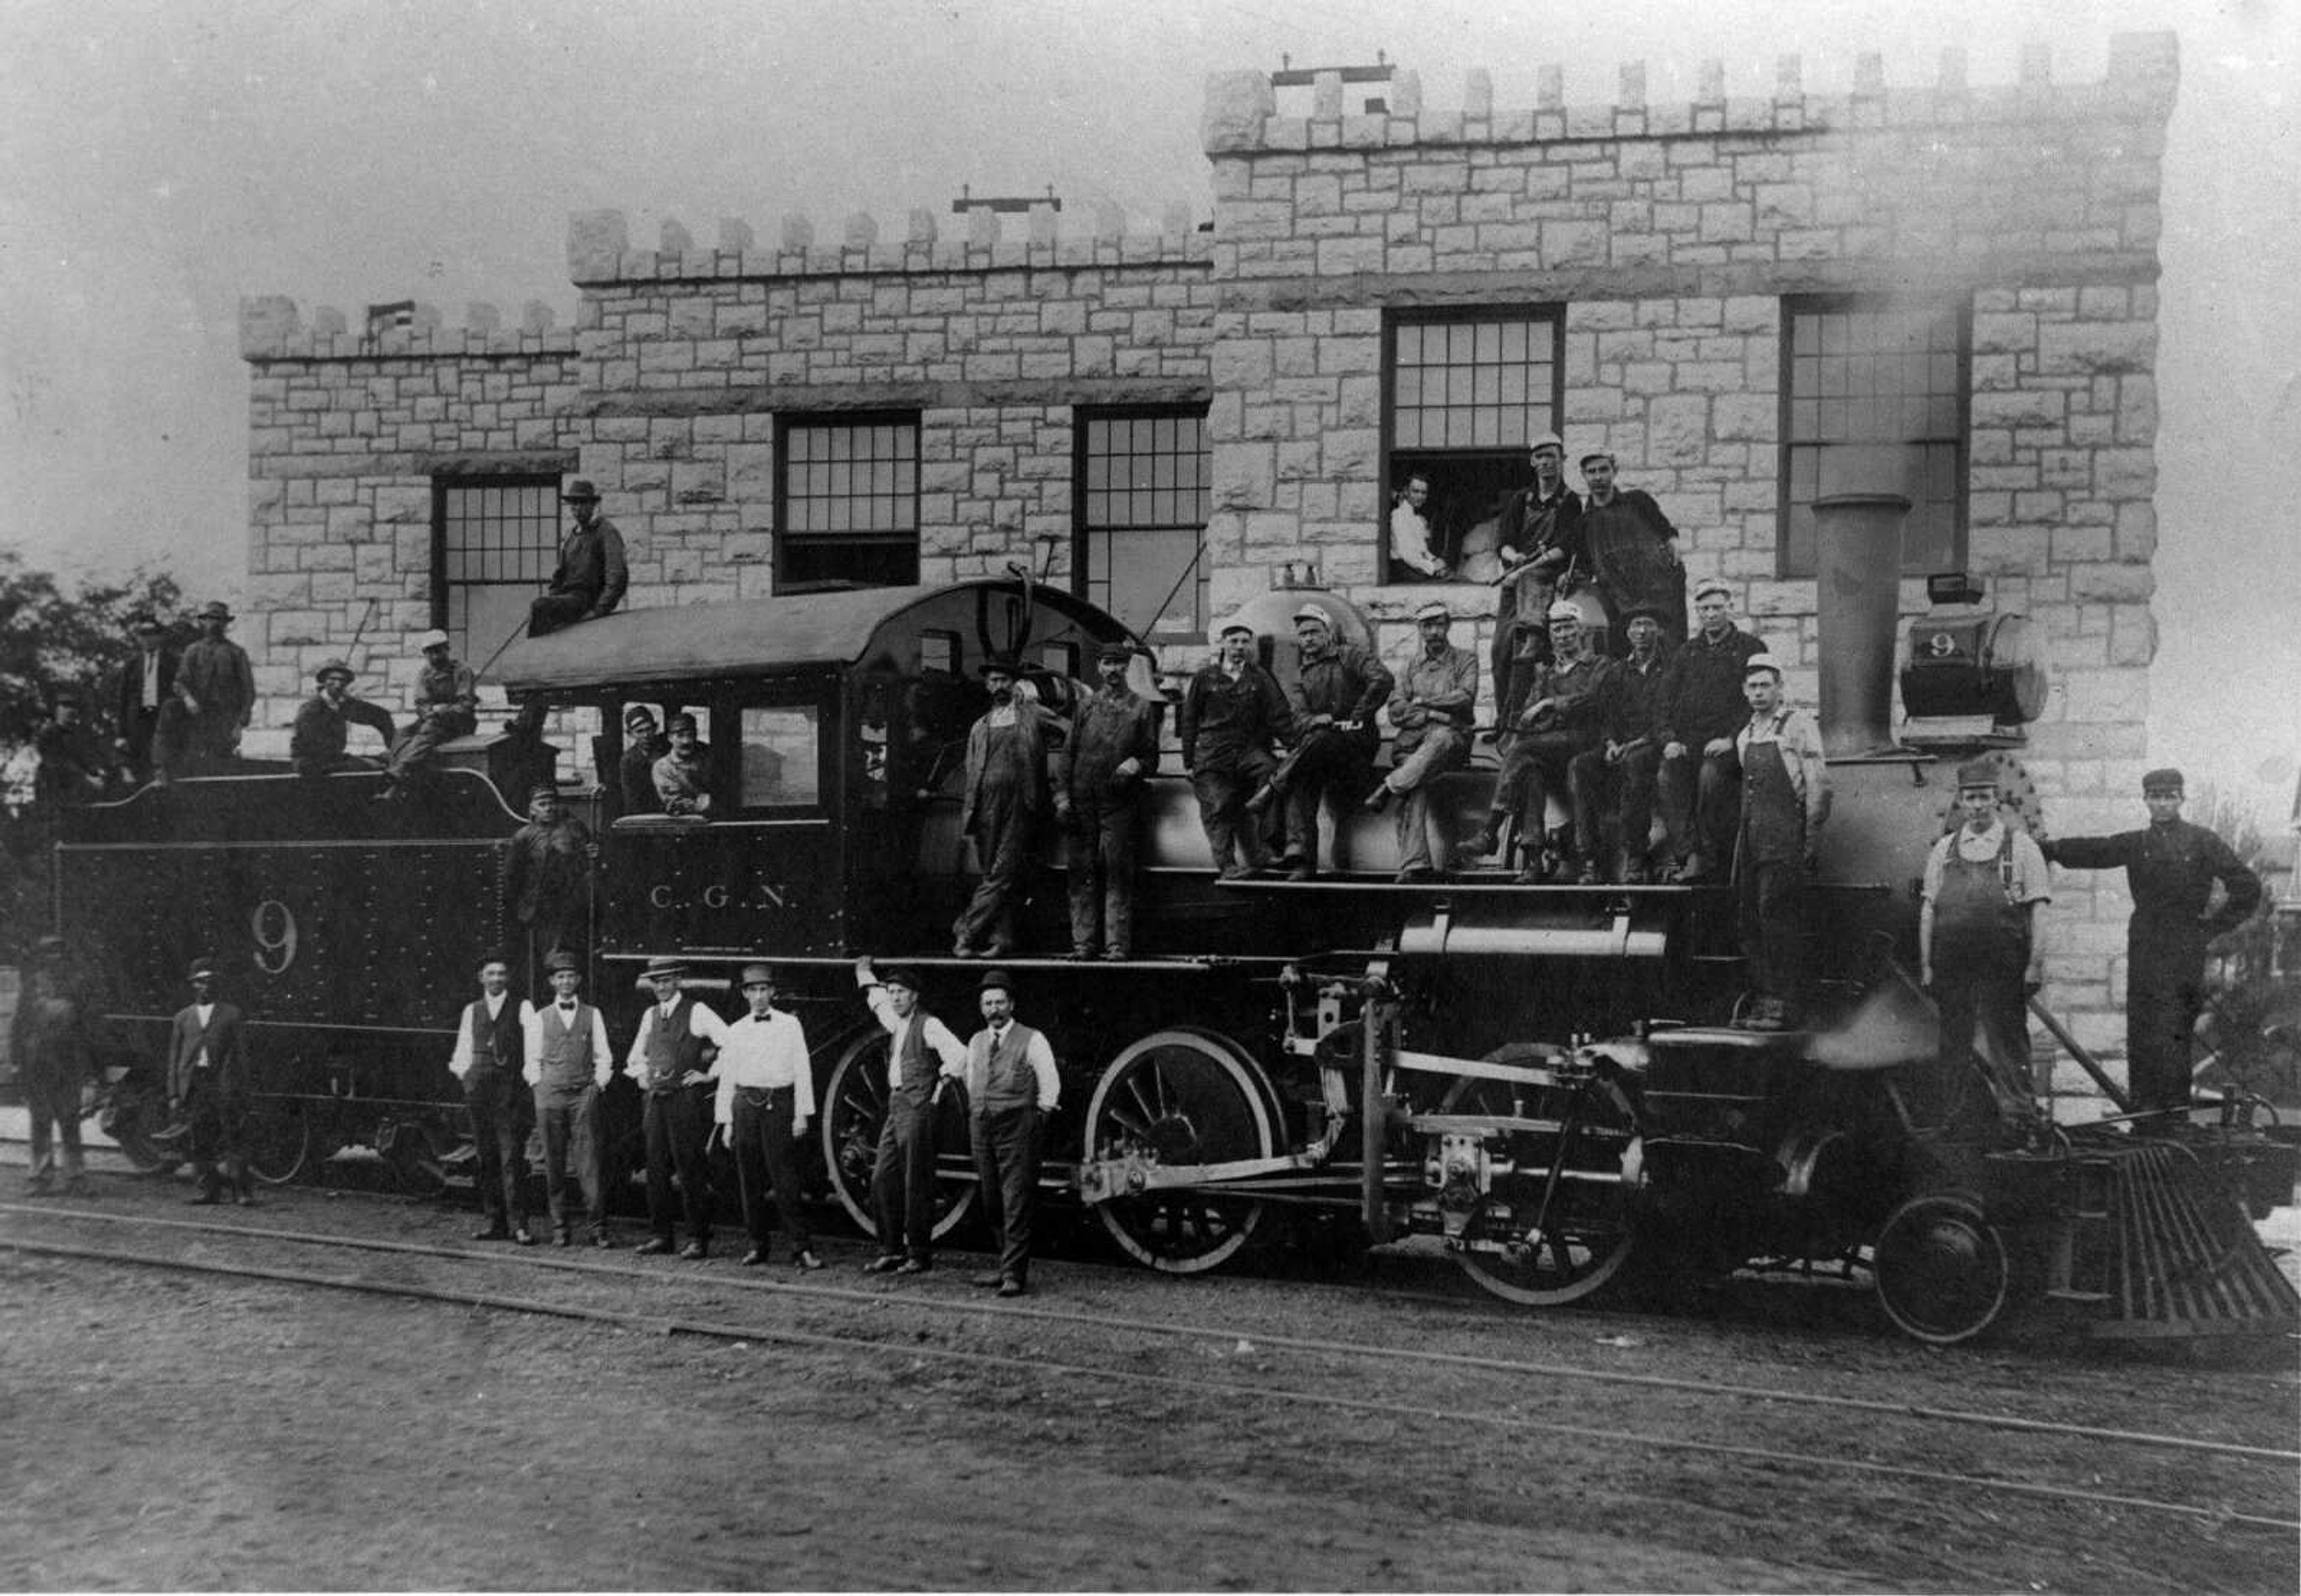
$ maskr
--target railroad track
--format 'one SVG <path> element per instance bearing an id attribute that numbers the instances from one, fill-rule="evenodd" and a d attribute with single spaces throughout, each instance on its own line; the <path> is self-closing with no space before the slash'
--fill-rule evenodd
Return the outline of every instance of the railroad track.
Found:
<path id="1" fill-rule="evenodd" d="M 2301 1533 L 2294 1480 L 2301 1452 L 2282 1447 L 1781 1387 L 1689 1379 L 1579 1364 L 1289 1333 L 1252 1318 L 1181 1318 L 713 1271 L 672 1271 L 632 1261 L 315 1233 L 240 1216 L 196 1220 L 43 1203 L 0 1203 L 0 1248 L 24 1256 L 584 1321 L 647 1333 L 790 1347 L 883 1362 L 891 1350 L 924 1364 L 997 1370 L 1099 1391 L 1132 1389 L 1261 1408 L 1304 1405 L 1390 1420 L 1474 1427 L 1503 1438 L 1578 1440 L 1642 1454 L 1691 1456 L 1781 1471 L 1807 1489 L 1855 1475 L 1911 1491 L 1981 1493 Z M 2122 1461 L 2180 1457 L 2196 1493 L 2180 1501 L 2107 1485 Z M 1669 1434 L 1560 1416 L 1656 1393 L 1686 1405 Z M 1867 1457 L 1800 1450 L 1802 1424 L 1861 1425 Z M 1074 1334 L 1097 1355 L 1053 1358 L 1009 1349 L 1030 1329 Z M 1968 1457 L 1974 1434 L 1995 1436 L 2007 1472 L 1881 1459 Z M 1254 1379 L 1205 1372 L 1206 1348 L 1252 1366 Z M 1281 1385 L 1267 1376 L 1281 1367 L 1296 1376 Z"/>

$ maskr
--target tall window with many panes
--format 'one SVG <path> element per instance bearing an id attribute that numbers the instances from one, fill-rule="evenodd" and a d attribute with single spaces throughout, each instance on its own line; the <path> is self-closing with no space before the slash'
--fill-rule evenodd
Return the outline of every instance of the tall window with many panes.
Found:
<path id="1" fill-rule="evenodd" d="M 435 624 L 448 631 L 456 656 L 476 665 L 492 656 L 526 621 L 530 601 L 546 586 L 556 568 L 564 524 L 556 474 L 435 479 L 433 488 L 432 614 Z"/>
<path id="2" fill-rule="evenodd" d="M 1202 409 L 1159 408 L 1082 412 L 1076 430 L 1074 564 L 1082 593 L 1154 643 L 1201 640 L 1206 631 L 1208 571 L 1201 548 L 1209 515 L 1209 465 Z"/>
<path id="3" fill-rule="evenodd" d="M 1482 308 L 1471 311 L 1393 315 L 1388 322 L 1385 368 L 1386 397 L 1382 538 L 1386 581 L 1424 581 L 1431 572 L 1418 566 L 1413 544 L 1419 539 L 1427 563 L 1476 581 L 1492 563 L 1497 520 L 1510 495 L 1533 480 L 1528 457 L 1532 440 L 1554 428 L 1560 408 L 1562 317 L 1555 307 Z M 1418 477 L 1426 490 L 1411 492 Z"/>
<path id="4" fill-rule="evenodd" d="M 835 418 L 785 418 L 778 423 L 776 590 L 789 592 L 846 586 L 907 585 L 918 581 L 919 427 L 916 414 L 874 414 Z"/>
<path id="5" fill-rule="evenodd" d="M 1847 491 L 1895 491 L 1912 500 L 1904 542 L 1904 574 L 1917 575 L 1958 568 L 1965 554 L 1965 438 L 1969 359 L 1968 322 L 1962 301 L 1893 302 L 1845 298 L 1801 298 L 1785 305 L 1781 507 L 1778 564 L 1783 576 L 1812 576 L 1817 567 L 1812 505 L 1818 497 Z"/>

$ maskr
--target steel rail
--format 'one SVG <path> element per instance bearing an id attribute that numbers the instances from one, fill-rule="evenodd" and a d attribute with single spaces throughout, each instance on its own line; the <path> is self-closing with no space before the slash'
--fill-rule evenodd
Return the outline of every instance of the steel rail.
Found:
<path id="1" fill-rule="evenodd" d="M 1940 1424 L 2096 1441 L 2290 1465 L 2301 1463 L 2301 1451 L 1877 1400 L 1741 1385 L 1413 1348 L 1392 1348 L 1217 1325 L 1182 1324 L 1003 1302 L 955 1306 L 913 1296 L 900 1300 L 932 1308 L 1188 1339 L 1253 1341 L 1261 1347 L 1309 1354 L 1409 1362 L 1519 1376 L 1534 1376 L 1857 1412 Z M 0 1202 L 0 1213 L 151 1227 L 311 1246 L 475 1262 L 515 1262 L 523 1266 L 664 1283 L 665 1272 L 641 1266 L 363 1237 L 343 1237 L 264 1227 L 61 1208 L 54 1206 Z M 678 1279 L 676 1284 L 745 1290 L 883 1306 L 891 1299 L 885 1292 L 838 1286 L 732 1277 Z"/>
<path id="2" fill-rule="evenodd" d="M 2301 1533 L 2301 1521 L 2068 1487 L 1619 1430 L 1309 1391 L 1285 1390 L 1245 1382 L 1209 1380 L 915 1343 L 900 1348 L 914 1358 L 1010 1369 L 1028 1375 L 1053 1375 L 1174 1389 L 1192 1395 L 1218 1394 L 1454 1425 L 1477 1424 L 1491 1428 L 1786 1466 L 1826 1475 L 1848 1473 L 2171 1516 Z M 0 1237 L 0 1248 L 32 1255 L 153 1268 L 603 1324 L 657 1334 L 683 1334 L 717 1341 L 768 1342 L 842 1352 L 883 1350 L 894 1344 L 813 1332 L 598 1308 L 484 1291 L 462 1291 L 264 1266 L 249 1266 L 50 1243 Z"/>

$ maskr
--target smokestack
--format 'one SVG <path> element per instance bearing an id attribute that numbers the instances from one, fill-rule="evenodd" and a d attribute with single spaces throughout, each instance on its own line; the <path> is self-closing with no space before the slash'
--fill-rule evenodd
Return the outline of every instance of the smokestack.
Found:
<path id="1" fill-rule="evenodd" d="M 1812 505 L 1816 528 L 1818 620 L 1820 662 L 1820 725 L 1827 755 L 1858 755 L 1892 747 L 1891 703 L 1904 525 L 1911 500 L 1895 493 L 1849 492 L 1821 497 Z"/>

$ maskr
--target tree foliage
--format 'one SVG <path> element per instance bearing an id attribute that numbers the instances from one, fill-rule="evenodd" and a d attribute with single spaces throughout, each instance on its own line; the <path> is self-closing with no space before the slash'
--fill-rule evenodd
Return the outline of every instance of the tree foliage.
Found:
<path id="1" fill-rule="evenodd" d="M 168 574 L 139 568 L 124 581 L 83 580 L 69 588 L 51 572 L 29 567 L 14 551 L 0 550 L 0 755 L 29 745 L 57 698 L 69 695 L 81 698 L 90 723 L 100 725 L 107 737 L 104 685 L 136 650 L 128 631 L 129 618 L 141 609 L 169 617 L 181 597 L 178 582 Z"/>

